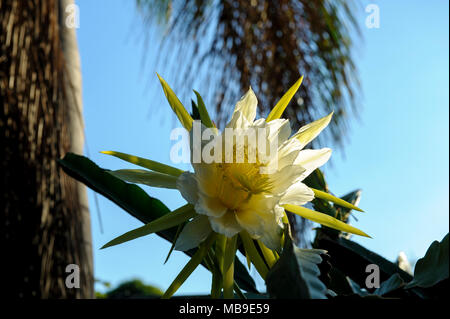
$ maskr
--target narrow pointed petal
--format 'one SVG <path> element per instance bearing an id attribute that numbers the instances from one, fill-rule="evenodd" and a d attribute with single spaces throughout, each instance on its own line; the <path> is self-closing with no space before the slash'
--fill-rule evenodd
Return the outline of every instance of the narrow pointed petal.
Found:
<path id="1" fill-rule="evenodd" d="M 245 250 L 245 255 L 247 263 L 248 269 L 251 270 L 251 261 L 249 256 L 247 252 Z"/>
<path id="2" fill-rule="evenodd" d="M 245 231 L 241 231 L 240 236 L 246 253 L 249 257 L 258 272 L 263 279 L 265 279 L 267 275 L 268 271 L 268 269 L 264 261 L 259 253 L 256 248 L 252 239 L 249 234 Z"/>
<path id="3" fill-rule="evenodd" d="M 275 264 L 276 260 L 273 251 L 267 248 L 262 241 L 259 240 L 257 241 L 261 251 L 263 254 L 265 260 L 270 268 Z"/>
<path id="4" fill-rule="evenodd" d="M 329 215 L 312 210 L 304 207 L 287 204 L 282 206 L 287 210 L 300 216 L 325 226 L 345 232 L 354 234 L 370 238 L 371 237 L 364 232 Z"/>
<path id="5" fill-rule="evenodd" d="M 164 262 L 164 264 L 166 264 L 170 257 L 175 247 L 175 245 L 182 230 L 183 230 L 185 223 L 183 223 L 178 225 L 176 233 L 173 239 L 171 247 L 166 258 Z"/>
<path id="6" fill-rule="evenodd" d="M 232 299 L 234 295 L 233 291 L 234 285 L 234 263 L 236 251 L 237 236 L 236 235 L 231 238 L 227 238 L 223 264 L 223 294 L 225 299 Z"/>
<path id="7" fill-rule="evenodd" d="M 148 185 L 148 186 L 164 188 L 175 189 L 177 181 L 177 177 L 161 173 L 144 170 L 138 169 L 121 169 L 123 170 L 110 171 L 109 173 L 118 178 L 124 181 L 133 183 L 142 184 Z"/>
<path id="8" fill-rule="evenodd" d="M 320 119 L 306 125 L 300 128 L 299 131 L 291 138 L 297 138 L 303 145 L 303 147 L 313 140 L 316 136 L 317 137 L 324 128 L 327 127 L 331 120 L 332 116 L 334 112 L 331 112 L 330 114 Z"/>
<path id="9" fill-rule="evenodd" d="M 191 258 L 172 283 L 166 291 L 162 297 L 162 299 L 167 299 L 173 296 L 173 295 L 191 274 L 198 266 L 202 262 L 208 251 L 214 242 L 216 238 L 215 234 L 211 234 L 204 243 Z"/>
<path id="10" fill-rule="evenodd" d="M 184 128 L 190 131 L 192 127 L 193 118 L 192 118 L 178 98 L 170 87 L 162 77 L 158 73 L 157 75 L 163 88 L 166 97 L 172 109 L 180 121 Z"/>
<path id="11" fill-rule="evenodd" d="M 201 121 L 206 127 L 211 128 L 215 127 L 215 126 L 210 117 L 203 100 L 201 96 L 198 92 L 194 90 L 195 95 L 196 93 L 197 99 L 198 110 L 199 112 Z"/>
<path id="12" fill-rule="evenodd" d="M 271 121 L 275 119 L 279 119 L 283 113 L 289 103 L 295 94 L 298 90 L 303 80 L 303 76 L 301 76 L 301 77 L 283 96 L 277 103 L 268 116 L 266 120 L 267 122 Z"/>
<path id="13" fill-rule="evenodd" d="M 181 232 L 176 242 L 175 246 L 175 250 L 184 251 L 200 246 L 198 245 L 205 240 L 211 232 L 212 230 L 207 216 L 202 215 L 198 215 L 191 221 L 187 223 Z"/>
<path id="14" fill-rule="evenodd" d="M 330 194 L 316 189 L 311 189 L 314 193 L 315 197 L 330 201 L 340 206 L 362 212 L 364 212 L 363 210 L 352 204 L 347 202 Z"/>
<path id="15" fill-rule="evenodd" d="M 154 161 L 136 156 L 124 153 L 112 151 L 101 151 L 102 154 L 111 155 L 123 160 L 145 168 L 158 172 L 170 175 L 177 176 L 182 175 L 183 171 L 174 167 L 167 165 Z"/>
<path id="16" fill-rule="evenodd" d="M 102 249 L 124 243 L 125 242 L 141 237 L 164 230 L 180 224 L 196 215 L 195 211 L 192 206 L 192 205 L 188 204 L 181 207 L 176 210 L 161 217 L 143 226 L 128 232 L 110 241 L 101 248 Z"/>
<path id="17" fill-rule="evenodd" d="M 215 251 L 218 264 L 218 268 L 219 267 L 221 272 L 223 273 L 223 260 L 225 252 L 226 247 L 226 243 L 227 239 L 224 235 L 220 234 L 217 234 L 217 240 L 215 246 Z"/>

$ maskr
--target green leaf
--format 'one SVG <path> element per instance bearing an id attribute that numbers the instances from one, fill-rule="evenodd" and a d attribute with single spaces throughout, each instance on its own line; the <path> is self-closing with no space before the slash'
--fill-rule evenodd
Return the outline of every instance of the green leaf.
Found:
<path id="1" fill-rule="evenodd" d="M 250 236 L 246 231 L 241 231 L 240 236 L 242 240 L 244 246 L 245 252 L 249 257 L 251 261 L 262 278 L 265 279 L 267 275 L 268 271 L 268 269 L 264 261 L 256 248 L 253 241 Z"/>
<path id="2" fill-rule="evenodd" d="M 116 203 L 120 207 L 136 218 L 145 223 L 150 222 L 171 212 L 160 200 L 151 197 L 137 185 L 127 183 L 115 177 L 107 171 L 99 167 L 90 160 L 85 157 L 77 155 L 69 152 L 59 163 L 67 174 L 83 183 L 90 188 Z M 162 236 L 167 239 L 170 237 L 168 232 Z"/>
<path id="3" fill-rule="evenodd" d="M 282 115 L 287 106 L 298 90 L 303 80 L 303 76 L 302 75 L 298 81 L 287 91 L 277 103 L 266 118 L 266 122 L 273 121 L 271 120 L 279 119 Z"/>
<path id="4" fill-rule="evenodd" d="M 401 288 L 405 284 L 401 277 L 400 278 L 399 274 L 395 273 L 387 280 L 382 283 L 381 283 L 380 287 L 375 290 L 374 293 L 376 295 L 382 296 L 387 294 L 397 289 Z"/>
<path id="5" fill-rule="evenodd" d="M 395 264 L 383 257 L 355 242 L 341 237 L 337 238 L 333 238 L 326 236 L 324 232 L 319 231 L 313 246 L 319 248 L 327 250 L 329 255 L 333 257 L 333 269 L 338 269 L 343 275 L 348 276 L 360 285 L 364 287 L 367 274 L 365 271 L 367 265 L 372 264 L 378 265 L 380 270 L 380 280 L 384 281 L 397 272 L 406 283 L 411 280 L 413 277 L 401 269 Z"/>
<path id="6" fill-rule="evenodd" d="M 328 227 L 349 233 L 351 233 L 362 236 L 367 237 L 371 237 L 360 230 L 326 214 L 321 213 L 304 207 L 288 204 L 282 206 L 287 210 L 300 216 Z"/>
<path id="7" fill-rule="evenodd" d="M 86 185 L 93 190 L 104 196 L 112 201 L 131 215 L 145 224 L 149 223 L 158 218 L 170 212 L 170 210 L 159 200 L 151 197 L 142 189 L 137 185 L 127 183 L 109 174 L 107 170 L 102 169 L 86 157 L 71 153 L 67 153 L 65 157 L 58 161 L 65 173 Z M 235 280 L 241 288 L 249 292 L 258 293 L 254 280 L 249 274 L 244 265 L 237 258 L 235 261 Z M 172 243 L 174 240 L 177 228 L 173 228 L 157 232 L 158 235 Z M 192 256 L 196 252 L 196 248 L 185 252 L 188 256 Z"/>
<path id="8" fill-rule="evenodd" d="M 293 245 L 292 240 L 286 232 L 283 251 L 279 259 L 271 269 L 267 275 L 266 282 L 268 292 L 271 298 L 286 299 L 325 299 L 326 287 L 319 279 L 320 271 L 318 267 L 322 260 L 321 256 L 326 251 L 314 249 L 310 250 L 297 248 Z"/>
<path id="9" fill-rule="evenodd" d="M 347 295 L 352 294 L 354 293 L 352 288 L 347 278 L 342 271 L 340 271 L 334 264 L 328 272 L 328 277 L 330 278 L 328 283 L 325 283 L 328 289 L 333 291 L 334 292 L 338 295 Z"/>
<path id="10" fill-rule="evenodd" d="M 123 160 L 145 168 L 158 172 L 165 174 L 176 176 L 181 175 L 184 171 L 158 162 L 128 154 L 119 152 L 111 151 L 101 151 L 100 153 L 114 156 Z"/>
<path id="11" fill-rule="evenodd" d="M 206 127 L 211 128 L 215 127 L 210 117 L 203 100 L 201 96 L 198 92 L 194 90 L 195 95 L 196 93 L 197 99 L 197 104 L 198 110 L 200 117 L 201 121 Z"/>
<path id="12" fill-rule="evenodd" d="M 171 297 L 179 288 L 203 260 L 203 259 L 214 242 L 216 238 L 215 233 L 212 233 L 205 241 L 205 242 L 201 244 L 199 248 L 189 261 L 181 271 L 166 291 L 162 297 L 162 299 L 167 299 Z"/>
<path id="13" fill-rule="evenodd" d="M 351 279 L 352 278 L 347 277 L 347 280 L 354 294 L 356 294 L 360 296 L 365 297 L 369 295 L 371 295 L 364 289 L 362 289 L 360 285 Z"/>
<path id="14" fill-rule="evenodd" d="M 327 192 L 328 190 L 328 186 L 325 180 L 325 178 L 322 172 L 318 167 L 316 170 L 315 170 L 308 176 L 303 181 L 308 187 L 313 188 Z"/>
<path id="15" fill-rule="evenodd" d="M 111 171 L 109 173 L 118 178 L 124 181 L 139 184 L 143 184 L 154 187 L 167 188 L 172 189 L 176 189 L 176 185 L 177 177 L 161 173 L 144 170 L 136 169 L 123 169 L 119 170 Z"/>
<path id="16" fill-rule="evenodd" d="M 441 281 L 449 278 L 449 233 L 443 238 L 441 242 L 435 241 L 429 247 L 424 257 L 418 260 L 415 266 L 413 280 L 407 284 L 405 288 L 411 288 L 416 287 L 427 288 L 435 285 Z"/>
<path id="17" fill-rule="evenodd" d="M 336 197 L 328 193 L 312 188 L 311 189 L 313 190 L 315 197 L 326 200 L 330 201 L 338 205 L 349 209 L 353 209 L 362 212 L 364 211 L 354 205 L 342 199 Z"/>
<path id="18" fill-rule="evenodd" d="M 102 249 L 113 246 L 148 235 L 154 233 L 167 229 L 171 228 L 184 222 L 195 216 L 196 212 L 191 204 L 187 204 L 172 212 L 161 217 L 143 226 L 136 229 L 130 231 L 110 241 L 101 248 Z"/>
<path id="19" fill-rule="evenodd" d="M 157 75 L 163 88 L 166 97 L 172 109 L 178 118 L 185 129 L 189 131 L 191 130 L 192 126 L 193 119 L 192 118 L 178 98 L 170 87 L 162 77 L 158 73 Z"/>

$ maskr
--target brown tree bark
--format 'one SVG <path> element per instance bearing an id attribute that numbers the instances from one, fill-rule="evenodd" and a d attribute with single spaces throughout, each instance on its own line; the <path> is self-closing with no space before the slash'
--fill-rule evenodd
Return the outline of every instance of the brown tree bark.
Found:
<path id="1" fill-rule="evenodd" d="M 65 3 L 57 0 L 40 0 L 30 1 L 0 0 L 0 222 L 2 285 L 2 292 L 6 297 L 21 298 L 93 298 L 92 256 L 89 217 L 85 189 L 64 174 L 57 164 L 57 160 L 70 150 L 82 153 L 81 80 L 79 73 L 79 61 L 74 62 L 76 47 L 75 31 L 64 30 L 62 23 Z M 66 288 L 65 281 L 68 274 L 65 267 L 70 264 L 77 264 L 80 270 L 80 288 Z M 67 45 L 75 39 L 75 47 Z"/>

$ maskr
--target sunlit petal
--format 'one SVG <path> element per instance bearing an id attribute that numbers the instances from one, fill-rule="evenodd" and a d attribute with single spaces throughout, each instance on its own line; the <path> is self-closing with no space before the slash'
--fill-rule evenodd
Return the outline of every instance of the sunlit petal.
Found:
<path id="1" fill-rule="evenodd" d="M 302 150 L 298 155 L 293 165 L 299 165 L 305 169 L 301 176 L 300 180 L 302 180 L 311 174 L 315 169 L 320 167 L 328 161 L 331 155 L 332 151 L 328 148 L 324 148 L 317 150 Z"/>
<path id="2" fill-rule="evenodd" d="M 180 234 L 175 245 L 175 250 L 185 251 L 196 247 L 208 237 L 212 230 L 207 216 L 202 215 L 198 215 L 191 221 L 186 224 Z"/>
<path id="3" fill-rule="evenodd" d="M 303 205 L 307 203 L 314 199 L 314 193 L 311 189 L 301 182 L 297 182 L 289 187 L 286 192 L 281 198 L 279 204 L 281 205 L 288 204 L 299 205 Z"/>

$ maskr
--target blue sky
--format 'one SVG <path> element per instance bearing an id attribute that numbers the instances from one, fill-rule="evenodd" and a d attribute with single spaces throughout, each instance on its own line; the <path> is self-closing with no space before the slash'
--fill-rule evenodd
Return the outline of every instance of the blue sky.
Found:
<path id="1" fill-rule="evenodd" d="M 366 212 L 357 214 L 358 221 L 353 224 L 371 235 L 372 239 L 353 237 L 356 241 L 394 261 L 399 251 L 405 251 L 410 259 L 420 258 L 433 240 L 440 240 L 448 232 L 449 224 L 449 89 L 448 0 L 423 1 L 371 1 L 380 7 L 380 29 L 362 28 L 364 41 L 358 44 L 355 53 L 364 93 L 359 119 L 353 119 L 344 157 L 338 149 L 333 154 L 333 167 L 326 165 L 324 171 L 331 190 L 339 196 L 360 187 L 364 192 L 360 205 Z M 153 69 L 158 35 L 145 47 L 142 21 L 135 9 L 134 0 L 77 0 L 80 10 L 80 27 L 77 31 L 82 65 L 84 111 L 88 153 L 91 159 L 102 167 L 111 169 L 130 168 L 125 162 L 98 153 L 102 150 L 115 150 L 145 157 L 170 164 L 169 153 L 172 143 L 169 139 L 171 129 L 178 126 L 165 99 Z M 147 236 L 119 246 L 99 251 L 100 247 L 109 240 L 141 224 L 105 198 L 98 196 L 104 231 L 101 232 L 92 191 L 89 191 L 92 220 L 95 272 L 96 278 L 116 284 L 126 279 L 140 278 L 165 290 L 188 260 L 182 253 L 176 251 L 166 265 L 162 264 L 171 245 L 155 235 Z M 204 269 L 197 269 L 179 290 L 178 294 L 208 293 L 210 285 L 210 275 Z M 160 199 L 172 210 L 185 202 L 176 191 L 144 188 L 149 194 Z M 357 15 L 363 24 L 366 14 L 363 7 Z M 162 74 L 170 83 L 171 75 Z M 97 290 L 105 289 L 98 284 Z"/>

